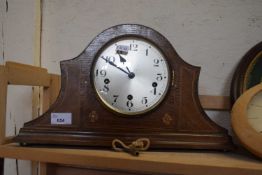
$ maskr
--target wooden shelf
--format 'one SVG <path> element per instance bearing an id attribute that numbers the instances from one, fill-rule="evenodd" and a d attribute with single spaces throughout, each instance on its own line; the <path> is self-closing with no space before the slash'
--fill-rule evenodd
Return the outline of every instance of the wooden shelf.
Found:
<path id="1" fill-rule="evenodd" d="M 16 144 L 0 145 L 0 157 L 30 160 L 50 163 L 65 164 L 69 165 L 99 169 L 135 172 L 170 174 L 192 174 L 196 175 L 200 174 L 225 175 L 240 174 L 247 175 L 262 175 L 262 161 L 242 155 L 229 152 L 212 152 L 194 151 L 154 152 L 142 152 L 139 157 L 133 157 L 126 153 L 119 152 L 115 152 L 107 150 L 81 149 L 49 147 L 50 148 L 42 147 L 22 147 Z"/>
<path id="2" fill-rule="evenodd" d="M 44 86 L 42 107 L 44 112 L 54 102 L 59 92 L 60 86 L 60 75 L 49 74 L 46 69 L 15 63 L 7 62 L 5 66 L 0 66 L 0 126 L 0 144 L 5 144 L 0 146 L 0 157 L 37 161 L 45 168 L 45 164 L 54 164 L 58 167 L 65 165 L 66 166 L 82 167 L 88 169 L 112 171 L 112 174 L 125 174 L 116 172 L 128 172 L 127 174 L 131 175 L 130 172 L 148 174 L 174 174 L 201 175 L 205 174 L 220 175 L 231 175 L 235 174 L 240 175 L 262 175 L 262 161 L 254 158 L 243 155 L 230 152 L 192 151 L 155 152 L 144 152 L 138 157 L 133 157 L 128 154 L 106 150 L 81 149 L 50 147 L 22 147 L 14 143 L 8 144 L 12 139 L 5 137 L 5 124 L 7 87 L 11 84 L 16 85 Z M 203 108 L 214 110 L 230 110 L 231 107 L 229 97 L 204 95 L 200 95 L 200 100 Z M 39 174 L 44 175 L 48 174 L 43 171 Z M 32 168 L 37 170 L 37 165 Z M 96 174 L 92 172 L 91 174 Z"/>

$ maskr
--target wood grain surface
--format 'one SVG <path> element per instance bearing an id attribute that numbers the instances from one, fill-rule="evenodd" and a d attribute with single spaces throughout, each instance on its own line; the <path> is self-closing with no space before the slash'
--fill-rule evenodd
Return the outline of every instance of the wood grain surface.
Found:
<path id="1" fill-rule="evenodd" d="M 262 83 L 258 85 L 257 85 L 252 88 L 251 88 L 241 95 L 234 105 L 232 109 L 231 117 L 232 125 L 233 129 L 243 146 L 255 155 L 261 158 L 262 158 L 262 134 L 254 129 L 251 125 L 248 120 L 247 111 L 248 105 L 252 99 L 257 93 L 262 92 Z"/>

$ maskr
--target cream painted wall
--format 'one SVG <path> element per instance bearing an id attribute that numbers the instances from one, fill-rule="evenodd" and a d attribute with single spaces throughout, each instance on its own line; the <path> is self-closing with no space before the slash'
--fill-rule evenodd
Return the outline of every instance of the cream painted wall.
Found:
<path id="1" fill-rule="evenodd" d="M 0 64 L 3 64 L 7 61 L 13 61 L 33 65 L 34 61 L 34 34 L 35 30 L 34 25 L 35 21 L 34 17 L 35 11 L 35 0 L 26 0 L 22 1 L 16 0 L 0 0 L 0 33 Z M 18 132 L 20 127 L 22 126 L 24 122 L 29 121 L 32 117 L 32 87 L 16 86 L 9 86 L 8 89 L 7 107 L 6 120 L 6 135 L 11 136 Z M 31 161 L 25 161 L 19 160 L 16 165 L 16 161 L 14 159 L 5 159 L 5 173 L 3 174 L 10 175 L 27 175 L 31 174 Z"/>
<path id="2" fill-rule="evenodd" d="M 104 1 L 90 0 L 44 0 L 43 17 L 42 54 L 42 64 L 52 72 L 59 73 L 59 60 L 70 59 L 78 55 L 96 35 L 105 29 L 116 24 L 127 23 L 139 23 L 154 28 L 168 38 L 182 58 L 193 65 L 201 66 L 202 68 L 199 85 L 200 89 L 200 94 L 229 95 L 229 86 L 231 79 L 233 70 L 240 59 L 247 50 L 255 44 L 262 40 L 262 0 L 218 0 L 131 0 L 108 0 Z"/>

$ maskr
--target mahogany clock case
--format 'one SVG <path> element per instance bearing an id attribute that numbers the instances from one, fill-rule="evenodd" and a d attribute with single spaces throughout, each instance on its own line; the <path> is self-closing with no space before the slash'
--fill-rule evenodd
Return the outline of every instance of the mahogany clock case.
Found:
<path id="1" fill-rule="evenodd" d="M 94 146 L 111 147 L 112 140 L 116 138 L 128 143 L 140 138 L 149 138 L 151 142 L 151 148 L 174 148 L 207 149 L 228 150 L 232 148 L 231 138 L 225 129 L 219 126 L 209 119 L 201 106 L 198 95 L 198 80 L 200 68 L 188 64 L 181 59 L 167 39 L 156 31 L 145 26 L 134 24 L 124 24 L 111 27 L 98 35 L 94 39 L 80 55 L 73 59 L 61 62 L 61 88 L 60 93 L 56 101 L 47 112 L 38 118 L 24 124 L 19 133 L 14 139 L 17 142 L 29 144 L 48 144 L 75 145 Z M 157 47 L 165 57 L 169 67 L 170 81 L 167 94 L 161 103 L 154 109 L 147 113 L 129 117 L 114 113 L 103 105 L 99 100 L 94 89 L 92 78 L 92 67 L 102 49 L 115 40 L 131 37 L 139 38 L 149 42 Z M 63 125 L 51 124 L 51 113 L 72 113 L 72 124 Z"/>
<path id="2" fill-rule="evenodd" d="M 250 49 L 244 56 L 239 63 L 234 73 L 231 85 L 230 95 L 232 104 L 234 103 L 241 94 L 250 88 L 262 82 L 262 42 L 260 42 Z"/>

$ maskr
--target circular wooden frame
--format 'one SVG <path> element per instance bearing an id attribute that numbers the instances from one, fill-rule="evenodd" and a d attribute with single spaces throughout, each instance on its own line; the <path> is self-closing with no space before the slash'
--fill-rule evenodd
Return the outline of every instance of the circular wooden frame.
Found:
<path id="1" fill-rule="evenodd" d="M 241 60 L 236 69 L 232 80 L 230 93 L 231 99 L 232 104 L 236 101 L 239 96 L 248 89 L 254 86 L 255 85 L 261 83 L 257 81 L 254 83 L 253 81 L 252 85 L 249 84 L 250 78 L 252 73 L 255 73 L 253 72 L 258 66 L 258 64 L 261 64 L 262 56 L 262 42 L 260 42 L 248 51 Z"/>
<path id="2" fill-rule="evenodd" d="M 235 103 L 232 109 L 232 111 L 231 116 L 232 116 L 231 120 L 233 129 L 240 141 L 247 150 L 248 150 L 255 155 L 261 158 L 262 158 L 262 134 L 256 131 L 249 123 L 247 116 L 247 108 L 253 97 L 257 94 L 262 91 L 262 83 L 260 84 L 255 86 L 251 88 L 241 95 Z"/>

